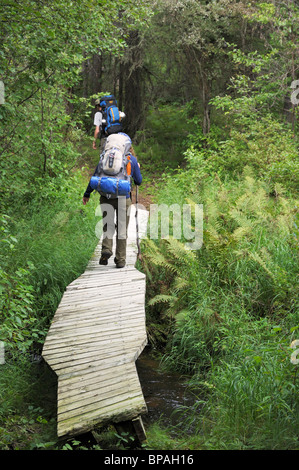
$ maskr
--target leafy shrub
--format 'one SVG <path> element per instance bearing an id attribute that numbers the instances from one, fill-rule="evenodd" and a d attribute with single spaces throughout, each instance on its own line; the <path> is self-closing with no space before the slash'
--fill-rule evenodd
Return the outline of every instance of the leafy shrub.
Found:
<path id="1" fill-rule="evenodd" d="M 247 341 L 238 352 L 233 354 L 213 367 L 208 378 L 209 384 L 214 384 L 205 403 L 201 403 L 203 414 L 199 412 L 197 424 L 202 423 L 201 418 L 209 416 L 206 431 L 210 433 L 209 445 L 215 449 L 297 449 L 297 431 L 299 423 L 297 380 L 298 366 L 294 366 L 290 360 L 290 340 L 292 333 L 283 334 L 282 328 L 278 327 L 272 328 L 269 322 L 263 320 L 259 326 L 257 321 L 250 326 L 256 330 L 247 336 Z"/>
<path id="2" fill-rule="evenodd" d="M 172 105 L 161 105 L 157 108 L 150 108 L 146 120 L 146 131 L 140 131 L 137 137 L 138 144 L 136 148 L 138 155 L 142 155 L 143 164 L 150 163 L 152 172 L 155 165 L 159 168 L 165 169 L 165 164 L 171 168 L 175 168 L 183 162 L 183 158 L 184 142 L 189 132 L 195 127 L 192 121 L 188 120 L 188 113 L 189 105 L 181 106 Z"/>
<path id="3" fill-rule="evenodd" d="M 27 351 L 42 343 L 49 325 L 49 321 L 54 314 L 66 286 L 83 272 L 97 242 L 95 231 L 96 220 L 95 215 L 96 197 L 88 205 L 83 207 L 81 200 L 87 183 L 76 172 L 72 177 L 65 180 L 59 179 L 59 185 L 55 185 L 53 180 L 49 180 L 50 184 L 44 186 L 44 192 L 43 197 L 35 197 L 23 212 L 22 216 L 18 213 L 9 217 L 5 215 L 2 220 L 2 244 L 0 277 L 1 299 L 1 334 L 0 339 L 6 343 L 8 349 Z"/>
<path id="4" fill-rule="evenodd" d="M 151 249 L 146 251 L 144 263 L 148 281 L 148 320 L 160 318 L 168 321 L 164 365 L 193 375 L 192 383 L 197 390 L 206 390 L 206 397 L 199 399 L 192 412 L 188 412 L 187 422 L 198 423 L 197 431 L 206 433 L 206 448 L 264 448 L 296 448 L 296 427 L 298 423 L 298 403 L 296 397 L 296 372 L 290 362 L 290 344 L 299 322 L 298 311 L 299 302 L 296 281 L 298 277 L 298 265 L 296 255 L 298 251 L 298 202 L 277 182 L 274 186 L 268 179 L 257 178 L 253 166 L 245 168 L 241 176 L 213 177 L 206 167 L 197 167 L 194 159 L 187 170 L 164 178 L 164 186 L 159 195 L 164 204 L 182 203 L 203 204 L 203 245 L 200 250 L 183 254 L 184 240 L 160 240 L 147 242 Z M 280 335 L 275 335 L 272 331 L 280 331 Z"/>

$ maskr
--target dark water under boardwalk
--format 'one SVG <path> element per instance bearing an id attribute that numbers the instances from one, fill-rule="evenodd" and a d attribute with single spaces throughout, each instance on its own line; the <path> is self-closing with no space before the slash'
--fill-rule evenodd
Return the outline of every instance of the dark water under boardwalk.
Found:
<path id="1" fill-rule="evenodd" d="M 178 424 L 181 420 L 182 416 L 179 410 L 183 406 L 191 408 L 194 404 L 197 397 L 190 392 L 186 383 L 187 378 L 174 372 L 159 371 L 159 361 L 154 358 L 146 348 L 136 362 L 136 365 L 145 400 L 148 408 L 148 413 L 142 417 L 144 423 L 151 424 L 157 421 L 165 426 Z"/>

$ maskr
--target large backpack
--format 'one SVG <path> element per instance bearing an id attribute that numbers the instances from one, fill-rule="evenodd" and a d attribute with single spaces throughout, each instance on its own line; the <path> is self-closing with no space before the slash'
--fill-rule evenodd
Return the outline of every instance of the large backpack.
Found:
<path id="1" fill-rule="evenodd" d="M 103 119 L 107 122 L 103 127 L 104 128 L 104 132 L 108 135 L 115 133 L 121 132 L 122 130 L 121 118 L 117 104 L 117 101 L 114 95 L 107 95 L 102 97 L 100 101 L 100 105 L 102 108 Z"/>
<path id="2" fill-rule="evenodd" d="M 92 189 L 96 189 L 100 194 L 105 196 L 108 198 L 115 198 L 119 196 L 125 196 L 129 195 L 131 188 L 131 183 L 130 179 L 131 175 L 131 168 L 130 155 L 129 151 L 131 146 L 131 140 L 127 134 L 121 133 L 116 134 L 111 134 L 107 139 L 104 151 L 101 155 L 95 176 L 91 177 L 90 184 Z"/>

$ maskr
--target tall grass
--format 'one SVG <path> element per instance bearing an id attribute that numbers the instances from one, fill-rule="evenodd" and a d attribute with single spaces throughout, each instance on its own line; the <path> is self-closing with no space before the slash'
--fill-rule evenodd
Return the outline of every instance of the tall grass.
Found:
<path id="1" fill-rule="evenodd" d="M 25 351 L 42 342 L 52 317 L 67 285 L 82 273 L 98 241 L 94 231 L 96 222 L 95 209 L 98 202 L 97 198 L 93 198 L 88 206 L 83 206 L 82 199 L 87 183 L 85 179 L 81 177 L 79 173 L 75 173 L 59 185 L 45 186 L 43 194 L 37 195 L 25 208 L 15 208 L 10 215 L 3 218 L 2 231 L 1 276 L 2 299 L 1 304 L 1 330 L 0 339 L 6 343 L 6 349 L 11 351 L 15 349 Z"/>
<path id="2" fill-rule="evenodd" d="M 89 205 L 83 206 L 82 199 L 88 180 L 80 170 L 56 180 L 45 179 L 42 191 L 37 193 L 22 208 L 15 200 L 11 205 L 9 214 L 1 217 L 1 254 L 0 285 L 1 293 L 0 308 L 0 341 L 4 341 L 6 364 L 1 366 L 0 389 L 0 449 L 20 448 L 31 449 L 37 446 L 55 446 L 55 418 L 56 397 L 53 380 L 44 369 L 35 365 L 33 359 L 39 356 L 52 319 L 66 287 L 84 271 L 98 241 L 95 231 L 95 227 L 98 220 L 95 211 L 99 201 L 96 196 L 90 199 Z M 47 404 L 53 399 L 52 407 Z"/>
<path id="3" fill-rule="evenodd" d="M 158 197 L 158 202 L 170 205 L 176 203 L 204 204 L 203 247 L 196 252 L 185 251 L 185 256 L 175 256 L 175 245 L 178 253 L 184 250 L 184 241 L 170 240 L 146 241 L 144 256 L 144 268 L 148 275 L 148 324 L 166 324 L 164 365 L 192 375 L 191 386 L 201 394 L 193 410 L 185 410 L 185 423 L 187 427 L 192 423 L 202 440 L 202 447 L 210 449 L 298 449 L 298 443 L 298 366 L 292 364 L 290 344 L 299 334 L 298 263 L 298 229 L 296 192 L 292 195 L 292 186 L 280 176 L 278 183 L 262 174 L 252 165 L 238 173 L 225 171 L 220 178 L 207 153 L 207 158 L 195 159 L 196 151 L 191 149 L 187 152 L 188 166 L 185 170 L 164 177 Z M 227 155 L 226 168 L 231 164 Z M 284 189 L 284 181 L 288 189 Z"/>

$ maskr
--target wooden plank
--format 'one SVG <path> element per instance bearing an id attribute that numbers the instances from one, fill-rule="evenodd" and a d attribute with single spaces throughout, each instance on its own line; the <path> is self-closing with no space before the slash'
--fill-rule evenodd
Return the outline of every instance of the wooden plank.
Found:
<path id="1" fill-rule="evenodd" d="M 111 323 L 107 326 L 98 325 L 93 328 L 79 328 L 70 330 L 66 333 L 62 331 L 61 333 L 58 332 L 49 338 L 47 342 L 56 344 L 68 342 L 68 344 L 72 344 L 75 346 L 82 343 L 82 341 L 90 339 L 98 336 L 102 337 L 106 336 L 111 337 L 115 334 L 119 335 L 127 333 L 132 335 L 132 329 L 134 329 L 134 334 L 137 329 L 144 329 L 144 325 L 139 320 L 138 316 L 136 321 L 132 320 L 128 323 L 123 323 L 122 328 L 118 323 L 114 324 Z"/>
<path id="2" fill-rule="evenodd" d="M 53 348 L 48 350 L 50 352 L 45 351 L 43 354 L 50 366 L 55 365 L 57 354 L 63 361 L 64 355 L 62 351 L 62 355 L 59 354 L 59 350 L 64 351 L 69 355 L 74 355 L 78 347 L 83 351 L 85 346 L 87 346 L 91 340 L 95 341 L 98 337 L 94 336 L 90 339 L 88 335 L 83 337 L 81 335 L 80 340 L 76 341 L 76 338 L 67 344 L 63 342 L 53 344 Z M 108 334 L 104 337 L 103 342 L 104 340 L 103 348 L 113 348 L 117 346 L 117 343 L 121 342 L 124 346 L 127 340 L 129 340 L 133 333 L 129 331 L 128 334 L 122 336 L 119 341 L 117 333 L 113 336 Z M 136 349 L 139 343 L 146 335 L 143 328 L 138 327 L 138 331 L 135 327 L 136 337 L 132 339 L 131 343 Z M 100 354 L 101 350 L 100 348 L 98 355 Z M 54 346 L 58 346 L 55 349 Z"/>
<path id="3" fill-rule="evenodd" d="M 119 314 L 115 315 L 114 312 L 106 313 L 105 311 L 102 316 L 98 311 L 92 312 L 88 312 L 88 316 L 76 315 L 76 314 L 64 316 L 61 320 L 53 323 L 49 335 L 49 339 L 53 336 L 59 336 L 60 331 L 62 336 L 67 336 L 69 330 L 75 331 L 73 330 L 84 328 L 88 328 L 92 330 L 94 325 L 105 325 L 108 321 L 112 324 L 117 325 L 121 328 L 123 324 L 127 324 L 131 320 L 137 319 L 138 323 L 142 323 L 140 320 L 144 318 L 144 311 L 140 311 L 140 307 L 138 305 L 137 307 L 123 311 Z"/>
<path id="4" fill-rule="evenodd" d="M 65 357 L 76 354 L 83 354 L 87 352 L 92 352 L 100 354 L 102 350 L 103 351 L 113 348 L 117 347 L 118 344 L 122 344 L 127 343 L 134 344 L 134 343 L 138 344 L 141 339 L 146 336 L 144 332 L 143 328 L 139 328 L 139 334 L 133 338 L 131 333 L 124 335 L 120 338 L 117 334 L 113 337 L 109 336 L 105 336 L 104 338 L 94 337 L 89 341 L 85 341 L 85 343 L 71 344 L 66 343 L 61 343 L 57 345 L 57 343 L 50 345 L 47 350 L 46 354 L 50 356 L 53 363 L 57 357 L 61 360 Z"/>
<path id="5" fill-rule="evenodd" d="M 135 336 L 133 338 L 131 330 L 121 334 L 117 331 L 112 334 L 112 332 L 101 336 L 97 335 L 91 337 L 88 335 L 80 338 L 80 340 L 71 342 L 63 342 L 65 341 L 56 342 L 55 337 L 54 337 L 52 342 L 48 344 L 47 350 L 43 353 L 51 356 L 54 360 L 56 356 L 70 355 L 76 352 L 78 353 L 90 350 L 101 351 L 101 349 L 114 348 L 118 342 L 124 343 L 127 342 L 132 342 L 137 343 L 145 335 L 143 326 L 139 326 Z"/>
<path id="6" fill-rule="evenodd" d="M 108 309 L 99 312 L 98 308 L 88 310 L 88 314 L 83 316 L 81 310 L 72 312 L 62 313 L 60 312 L 59 318 L 52 322 L 51 329 L 51 333 L 59 330 L 60 329 L 66 329 L 67 331 L 68 326 L 73 326 L 74 328 L 80 325 L 84 325 L 96 323 L 104 323 L 111 320 L 112 318 L 116 321 L 122 322 L 127 320 L 128 318 L 132 318 L 135 316 L 144 317 L 144 309 L 138 304 L 118 312 L 119 313 L 118 318 L 115 318 L 115 312 Z"/>
<path id="7" fill-rule="evenodd" d="M 119 299 L 113 299 L 108 302 L 101 300 L 101 306 L 99 303 L 99 299 L 90 298 L 86 297 L 88 298 L 80 301 L 76 300 L 73 304 L 70 299 L 65 299 L 64 302 L 59 305 L 58 310 L 58 317 L 60 312 L 74 311 L 80 308 L 82 313 L 82 307 L 87 310 L 92 307 L 97 308 L 100 312 L 105 309 L 109 311 L 109 306 L 111 306 L 110 312 L 114 308 L 119 307 Z M 137 293 L 136 298 L 132 299 L 127 305 L 127 306 L 136 304 L 141 305 L 144 298 L 144 293 L 140 292 L 142 293 Z"/>
<path id="8" fill-rule="evenodd" d="M 77 402 L 73 401 L 71 402 L 72 408 L 70 408 L 70 404 L 68 400 L 66 403 L 60 402 L 58 404 L 58 409 L 61 410 L 58 414 L 58 421 L 65 421 L 75 417 L 91 415 L 95 410 L 99 418 L 106 413 L 109 407 L 114 406 L 114 410 L 118 409 L 120 413 L 124 402 L 128 403 L 136 398 L 140 400 L 142 393 L 139 386 L 128 391 L 125 384 L 119 384 L 114 390 L 110 389 L 106 395 L 99 393 L 95 395 L 86 397 Z"/>
<path id="9" fill-rule="evenodd" d="M 138 415 L 146 413 L 147 409 L 143 399 L 139 396 L 129 399 L 120 403 L 112 404 L 101 411 L 95 410 L 86 414 L 82 414 L 68 419 L 60 416 L 58 419 L 58 432 L 57 430 L 58 437 L 65 436 L 73 436 L 91 430 L 94 426 L 104 425 L 110 422 L 118 422 L 132 419 Z"/>
<path id="10" fill-rule="evenodd" d="M 135 364 L 137 358 L 147 343 L 144 302 L 145 298 L 145 275 L 134 268 L 137 251 L 134 229 L 135 221 L 131 218 L 129 228 L 129 237 L 127 245 L 127 266 L 120 270 L 116 269 L 112 258 L 106 267 L 98 264 L 101 248 L 99 243 L 84 272 L 67 287 L 54 316 L 42 352 L 43 356 L 58 377 L 58 397 L 57 430 L 58 436 L 73 435 L 92 429 L 94 425 L 109 422 L 119 422 L 135 418 L 147 411 Z M 143 211 L 142 218 L 147 221 L 148 214 Z M 145 227 L 141 227 L 144 233 Z"/>
<path id="11" fill-rule="evenodd" d="M 113 370 L 113 374 L 120 375 L 122 371 L 127 371 L 127 374 L 131 369 L 131 362 L 125 362 L 119 365 L 114 365 L 112 369 L 111 361 L 106 363 L 106 364 L 102 363 L 102 367 L 98 368 L 88 369 L 86 368 L 81 371 L 77 372 L 74 371 L 71 373 L 64 375 L 63 380 L 59 382 L 59 389 L 63 391 L 67 387 L 71 386 L 72 388 L 76 387 L 76 384 L 84 383 L 84 382 L 95 379 L 96 381 L 99 377 L 103 377 L 104 382 L 111 374 L 111 370 Z"/>
<path id="12" fill-rule="evenodd" d="M 113 385 L 119 383 L 123 383 L 127 380 L 133 380 L 136 375 L 136 371 L 128 370 L 124 368 L 116 375 L 114 370 L 113 372 L 114 376 L 111 376 L 111 369 L 109 369 L 109 374 L 105 375 L 101 374 L 96 376 L 86 376 L 84 381 L 79 382 L 75 382 L 75 387 L 73 386 L 63 387 L 63 383 L 62 381 L 61 386 L 59 389 L 59 400 L 63 400 L 66 398 L 72 398 L 72 401 L 76 395 L 82 395 L 94 390 L 100 391 L 101 394 L 109 391 Z"/>
<path id="13" fill-rule="evenodd" d="M 57 372 L 61 368 L 71 367 L 72 365 L 84 363 L 92 361 L 96 359 L 98 360 L 103 358 L 105 359 L 112 355 L 118 354 L 121 355 L 127 351 L 131 351 L 146 337 L 143 335 L 131 341 L 125 342 L 123 339 L 113 343 L 113 347 L 109 350 L 104 346 L 100 346 L 96 349 L 90 349 L 85 352 L 75 350 L 70 357 L 69 350 L 64 354 L 57 354 L 55 357 L 51 356 L 51 365 Z"/>
<path id="14" fill-rule="evenodd" d="M 76 379 L 73 375 L 66 378 L 59 384 L 59 389 L 62 395 L 67 394 L 71 392 L 77 394 L 76 390 L 80 389 L 89 385 L 92 386 L 98 386 L 99 388 L 104 390 L 111 381 L 116 382 L 114 383 L 130 380 L 137 380 L 138 376 L 134 362 L 130 361 L 119 365 L 112 366 L 107 364 L 106 368 L 95 368 L 89 371 L 85 370 Z"/>
<path id="15" fill-rule="evenodd" d="M 63 420 L 78 414 L 78 409 L 81 408 L 80 412 L 88 413 L 96 408 L 100 409 L 113 403 L 118 403 L 136 396 L 140 396 L 141 391 L 138 376 L 134 380 L 118 382 L 111 385 L 108 390 L 92 390 L 88 393 L 76 395 L 70 401 L 67 397 L 63 399 L 59 396 L 58 403 L 58 416 L 63 415 Z"/>
<path id="16" fill-rule="evenodd" d="M 113 304 L 111 304 L 111 308 L 109 308 L 109 304 L 104 307 L 99 309 L 97 305 L 90 304 L 85 304 L 77 305 L 71 309 L 71 307 L 62 309 L 57 312 L 57 316 L 52 322 L 51 326 L 51 330 L 59 326 L 62 322 L 66 321 L 77 320 L 79 321 L 85 318 L 96 318 L 105 317 L 108 321 L 118 316 L 121 318 L 125 318 L 130 312 L 135 313 L 140 312 L 140 315 L 144 315 L 144 307 L 140 300 L 139 300 L 129 305 L 124 305 L 118 308 Z M 82 309 L 85 309 L 83 314 Z"/>

